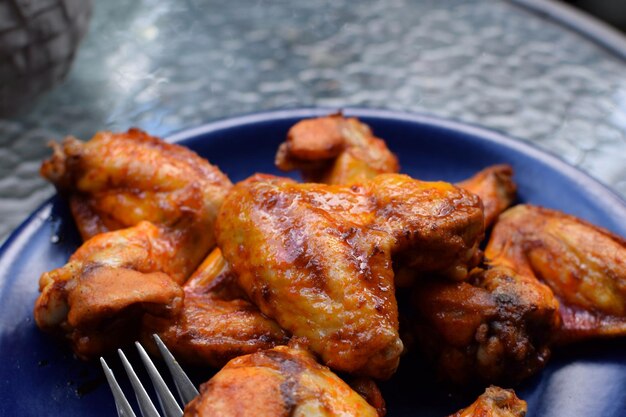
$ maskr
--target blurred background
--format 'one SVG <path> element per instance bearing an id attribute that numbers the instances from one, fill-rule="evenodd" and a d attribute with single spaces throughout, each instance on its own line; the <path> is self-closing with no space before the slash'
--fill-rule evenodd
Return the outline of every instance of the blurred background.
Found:
<path id="1" fill-rule="evenodd" d="M 215 0 L 107 0 L 0 0 L 0 241 L 55 191 L 38 176 L 39 164 L 50 152 L 45 143 L 71 135 L 88 140 L 98 129 L 124 130 L 133 125 L 162 136 L 218 119 L 263 110 L 302 107 L 366 107 L 425 113 L 484 126 L 532 143 L 576 166 L 626 197 L 626 42 L 624 38 L 625 0 L 573 0 L 566 2 L 539 0 L 363 0 L 357 8 L 349 0 L 244 0 L 227 2 Z M 615 29 L 574 11 L 576 6 L 610 23 Z"/>
<path id="2" fill-rule="evenodd" d="M 578 8 L 614 26 L 624 32 L 626 32 L 626 1 L 618 0 L 564 0 L 569 4 Z"/>

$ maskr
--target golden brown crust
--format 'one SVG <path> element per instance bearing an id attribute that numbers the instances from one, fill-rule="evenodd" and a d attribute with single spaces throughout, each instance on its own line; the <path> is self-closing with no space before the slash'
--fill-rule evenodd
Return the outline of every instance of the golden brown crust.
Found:
<path id="1" fill-rule="evenodd" d="M 395 238 L 394 253 L 396 261 L 421 273 L 433 272 L 457 280 L 466 278 L 469 270 L 479 262 L 480 254 L 478 246 L 484 235 L 484 221 L 482 205 L 476 196 L 449 183 L 419 181 L 402 174 L 381 174 L 364 184 L 364 193 L 370 194 L 376 206 L 372 228 L 384 231 Z"/>
<path id="2" fill-rule="evenodd" d="M 463 384 L 478 380 L 489 382 L 505 381 L 516 382 L 526 378 L 542 369 L 550 356 L 550 345 L 553 334 L 559 327 L 558 304 L 549 288 L 533 279 L 522 276 L 512 270 L 504 268 L 494 268 L 489 270 L 475 270 L 469 282 L 453 283 L 440 281 L 418 284 L 415 289 L 414 302 L 419 314 L 416 333 L 426 355 L 433 359 L 441 376 L 458 384 Z"/>
<path id="3" fill-rule="evenodd" d="M 40 281 L 41 294 L 35 305 L 36 322 L 42 329 L 62 334 L 69 338 L 78 357 L 88 358 L 125 343 L 130 337 L 135 338 L 143 315 L 147 312 L 165 320 L 177 315 L 182 307 L 183 292 L 180 287 L 215 244 L 213 228 L 218 209 L 231 186 L 230 181 L 215 167 L 188 149 L 167 143 L 136 129 L 123 133 L 99 132 L 86 144 L 74 138 L 66 138 L 62 144 L 55 144 L 53 156 L 42 164 L 41 172 L 68 199 L 79 230 L 86 241 L 62 268 L 43 274 Z"/>
<path id="4" fill-rule="evenodd" d="M 417 286 L 415 298 L 420 320 L 417 331 L 426 352 L 436 359 L 440 371 L 448 378 L 462 383 L 477 377 L 487 381 L 517 381 L 529 376 L 544 367 L 553 343 L 569 343 L 583 339 L 626 335 L 626 245 L 623 239 L 581 220 L 557 211 L 528 205 L 519 205 L 502 213 L 494 228 L 485 252 L 487 269 L 474 271 L 469 282 L 457 284 L 440 282 Z"/>
<path id="5" fill-rule="evenodd" d="M 262 312 L 276 320 L 286 330 L 296 335 L 306 337 L 325 363 L 336 369 L 373 374 L 378 377 L 388 377 L 396 368 L 402 348 L 397 332 L 397 313 L 393 289 L 393 274 L 390 268 L 390 236 L 379 233 L 367 241 L 364 237 L 369 232 L 357 223 L 337 224 L 321 209 L 308 209 L 308 200 L 336 202 L 340 204 L 353 204 L 354 213 L 367 203 L 367 199 L 346 190 L 344 199 L 336 193 L 315 193 L 311 190 L 299 192 L 300 184 L 285 182 L 281 183 L 252 180 L 236 186 L 223 206 L 216 232 L 224 255 L 238 275 L 239 283 Z M 305 207 L 298 206 L 301 198 Z"/>
<path id="6" fill-rule="evenodd" d="M 340 115 L 333 115 L 314 119 L 303 120 L 297 123 L 289 130 L 287 137 L 287 145 L 290 156 L 307 161 L 333 158 L 339 155 L 343 151 L 345 144 L 345 140 L 342 131 L 342 126 L 347 120 Z"/>
<path id="7" fill-rule="evenodd" d="M 380 378 L 388 378 L 396 369 L 402 348 L 398 333 L 397 311 L 391 265 L 391 254 L 414 253 L 410 264 L 418 270 L 437 271 L 455 277 L 465 272 L 473 259 L 482 235 L 483 215 L 478 198 L 447 183 L 423 183 L 398 174 L 385 174 L 361 185 L 347 186 L 332 186 L 317 184 L 297 184 L 289 180 L 266 176 L 256 176 L 235 186 L 222 207 L 216 227 L 217 238 L 225 257 L 236 272 L 241 286 L 263 313 L 273 318 L 290 333 L 306 338 L 312 348 L 327 365 L 339 370 Z"/>
<path id="8" fill-rule="evenodd" d="M 221 251 L 217 247 L 192 276 L 184 287 L 185 295 L 184 304 L 180 314 L 174 317 L 145 315 L 142 325 L 142 338 L 144 346 L 149 346 L 156 352 L 151 335 L 157 333 L 172 352 L 182 362 L 220 367 L 233 358 L 287 343 L 289 337 L 275 322 L 262 314 L 255 305 L 245 299 L 245 295 L 237 286 L 236 277 L 221 255 Z"/>
<path id="9" fill-rule="evenodd" d="M 180 223 L 193 224 L 211 229 L 221 201 L 232 185 L 226 176 L 204 159 L 188 149 L 178 145 L 167 143 L 138 129 L 131 129 L 124 133 L 98 132 L 88 143 L 69 136 L 60 144 L 53 144 L 54 155 L 42 164 L 41 174 L 56 186 L 60 193 L 70 198 L 74 217 L 81 234 L 85 240 L 99 233 L 136 225 L 140 221 L 149 221 L 155 224 L 181 229 Z"/>
<path id="10" fill-rule="evenodd" d="M 512 179 L 513 171 L 509 165 L 493 165 L 484 169 L 467 179 L 456 184 L 459 187 L 474 194 L 480 198 L 483 206 L 485 221 L 485 229 L 491 227 L 498 217 L 500 213 L 507 209 L 515 200 L 516 190 L 516 186 Z M 402 288 L 408 288 L 413 286 L 418 279 L 419 281 L 421 274 L 409 265 L 400 263 L 395 265 L 395 282 L 397 287 Z M 463 279 L 463 274 L 458 275 Z"/>
<path id="11" fill-rule="evenodd" d="M 201 386 L 200 393 L 185 409 L 185 416 L 194 417 L 212 416 L 217 417 L 256 416 L 260 417 L 301 416 L 378 416 L 377 411 L 372 407 L 357 393 L 327 368 L 316 363 L 312 356 L 305 351 L 284 346 L 240 357 L 232 360 L 210 380 Z"/>
<path id="12" fill-rule="evenodd" d="M 529 205 L 519 205 L 503 213 L 495 228 L 485 254 L 491 265 L 514 265 L 520 272 L 539 279 L 550 287 L 560 302 L 563 325 L 558 334 L 559 341 L 563 343 L 587 338 L 626 335 L 626 241 L 610 232 L 573 217 L 557 211 Z"/>
<path id="13" fill-rule="evenodd" d="M 485 392 L 470 406 L 448 417 L 525 417 L 527 410 L 527 406 L 526 402 L 518 398 L 513 390 L 508 390 L 493 386 L 487 388 Z"/>
<path id="14" fill-rule="evenodd" d="M 143 222 L 134 227 L 98 235 L 84 243 L 70 258 L 67 265 L 43 274 L 40 280 L 40 295 L 35 304 L 34 314 L 37 325 L 43 330 L 63 335 L 69 339 L 76 354 L 83 359 L 88 359 L 120 346 L 136 337 L 138 322 L 146 312 L 157 316 L 172 317 L 180 312 L 183 302 L 183 290 L 176 282 L 176 277 L 185 275 L 185 271 L 171 269 L 172 265 L 182 265 L 171 259 L 177 255 L 167 243 L 162 231 L 151 223 Z"/>
<path id="15" fill-rule="evenodd" d="M 333 115 L 300 121 L 289 130 L 286 142 L 280 145 L 275 160 L 276 165 L 283 170 L 288 171 L 300 169 L 305 181 L 332 184 L 348 184 L 365 180 L 372 178 L 381 173 L 396 173 L 400 169 L 396 156 L 390 152 L 383 140 L 374 137 L 369 127 L 355 118 L 346 118 L 339 114 Z"/>

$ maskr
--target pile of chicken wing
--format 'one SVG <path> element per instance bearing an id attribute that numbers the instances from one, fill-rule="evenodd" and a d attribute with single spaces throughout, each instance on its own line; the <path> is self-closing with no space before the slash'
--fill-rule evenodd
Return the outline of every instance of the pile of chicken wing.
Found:
<path id="1" fill-rule="evenodd" d="M 283 170 L 299 170 L 306 183 L 259 173 L 235 185 L 216 167 L 186 148 L 165 142 L 133 128 L 125 133 L 100 132 L 87 143 L 71 137 L 53 146 L 53 156 L 42 164 L 41 172 L 67 200 L 84 242 L 63 267 L 42 274 L 34 314 L 38 327 L 66 339 L 78 357 L 87 361 L 141 338 L 152 347 L 151 335 L 156 332 L 181 362 L 223 369 L 201 387 L 201 394 L 185 408 L 185 416 L 385 415 L 385 403 L 374 381 L 392 378 L 404 354 L 429 357 L 440 377 L 461 384 L 472 382 L 514 384 L 543 369 L 555 345 L 626 335 L 626 240 L 564 213 L 529 205 L 516 205 L 512 168 L 505 165 L 491 166 L 460 183 L 426 182 L 400 174 L 396 156 L 360 120 L 335 115 L 302 121 L 292 127 L 276 155 L 276 165 Z M 524 416 L 527 406 L 510 391 L 491 386 L 475 403 L 454 416 Z M 400 309 L 408 326 L 400 332 L 397 294 L 410 294 L 411 304 Z M 399 335 L 408 333 L 416 342 L 408 349 Z M 491 231 L 488 242 L 483 243 L 486 229 Z"/>

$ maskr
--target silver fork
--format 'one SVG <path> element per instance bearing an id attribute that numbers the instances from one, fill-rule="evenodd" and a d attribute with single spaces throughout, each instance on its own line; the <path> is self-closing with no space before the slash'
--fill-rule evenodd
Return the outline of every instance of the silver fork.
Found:
<path id="1" fill-rule="evenodd" d="M 183 413 L 182 408 L 176 400 L 143 347 L 139 342 L 134 342 L 155 389 L 160 406 L 164 417 L 181 417 Z M 198 391 L 165 345 L 155 333 L 153 337 L 172 377 L 183 406 L 189 402 L 198 395 Z M 141 413 L 145 417 L 161 417 L 122 350 L 118 348 L 118 353 L 134 390 Z M 105 360 L 101 356 L 100 361 L 114 397 L 117 410 L 119 417 L 136 417 L 133 410 Z"/>

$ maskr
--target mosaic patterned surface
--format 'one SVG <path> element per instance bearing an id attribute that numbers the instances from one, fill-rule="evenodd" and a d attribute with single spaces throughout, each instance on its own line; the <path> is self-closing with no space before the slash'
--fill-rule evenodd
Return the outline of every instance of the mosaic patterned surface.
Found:
<path id="1" fill-rule="evenodd" d="M 121 130 L 135 125 L 160 136 L 220 118 L 262 110 L 311 106 L 386 108 L 433 114 L 489 127 L 533 143 L 556 154 L 594 176 L 626 197 L 626 63 L 579 35 L 501 0 L 362 1 L 357 8 L 353 1 L 268 1 L 146 0 L 131 2 L 113 0 L 95 2 L 91 27 L 66 82 L 12 120 L 0 120 L 0 240 L 54 191 L 37 174 L 41 159 L 49 153 L 45 142 L 70 134 L 86 139 L 99 129 Z"/>
<path id="2" fill-rule="evenodd" d="M 22 107 L 22 103 L 28 104 L 36 98 L 40 92 L 46 91 L 63 79 L 69 70 L 77 47 L 87 29 L 92 6 L 91 0 L 3 0 L 0 4 L 0 115 L 12 115 Z"/>

